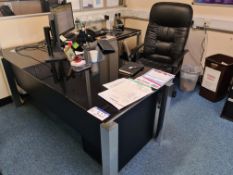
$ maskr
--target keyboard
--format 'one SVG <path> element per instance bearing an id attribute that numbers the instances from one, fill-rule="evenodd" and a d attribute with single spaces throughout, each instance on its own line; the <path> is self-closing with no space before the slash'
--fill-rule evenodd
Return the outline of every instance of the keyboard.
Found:
<path id="1" fill-rule="evenodd" d="M 70 32 L 66 34 L 65 33 L 65 37 L 68 39 L 74 39 L 76 36 L 74 33 Z"/>
<path id="2" fill-rule="evenodd" d="M 107 34 L 107 30 L 105 29 L 100 29 L 102 30 L 95 31 L 95 35 L 96 37 L 106 35 Z"/>

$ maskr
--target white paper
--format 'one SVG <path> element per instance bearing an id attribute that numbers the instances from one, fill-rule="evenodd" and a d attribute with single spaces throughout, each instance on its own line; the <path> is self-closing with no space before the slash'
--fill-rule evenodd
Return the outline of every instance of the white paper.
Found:
<path id="1" fill-rule="evenodd" d="M 92 108 L 87 111 L 87 112 L 91 114 L 102 121 L 110 116 L 110 114 L 97 107 L 92 107 Z"/>
<path id="2" fill-rule="evenodd" d="M 121 84 L 122 83 L 123 83 L 128 80 L 125 78 L 119 78 L 121 79 L 117 79 L 111 82 L 104 84 L 102 85 L 106 88 L 109 89 Z"/>
<path id="3" fill-rule="evenodd" d="M 63 42 L 67 41 L 67 38 L 62 35 L 59 36 L 59 37 L 62 42 Z"/>
<path id="4" fill-rule="evenodd" d="M 148 95 L 153 92 L 152 89 L 143 85 L 138 83 L 135 81 L 128 79 L 127 78 L 124 82 L 114 87 L 103 92 L 99 93 L 99 97 L 100 96 L 113 105 L 118 109 L 121 109 L 134 102 Z"/>
<path id="5" fill-rule="evenodd" d="M 202 83 L 202 87 L 204 87 L 209 90 L 215 92 L 216 92 L 218 83 L 221 73 L 220 71 L 213 69 L 209 67 L 206 67 L 205 70 Z"/>
<path id="6" fill-rule="evenodd" d="M 93 6 L 94 4 L 94 8 L 102 8 L 104 4 L 103 1 L 104 0 L 92 0 L 94 1 Z"/>
<path id="7" fill-rule="evenodd" d="M 79 0 L 67 0 L 67 2 L 71 2 L 72 6 L 73 11 L 74 10 L 76 10 L 80 9 L 80 7 Z"/>
<path id="8" fill-rule="evenodd" d="M 141 76 L 137 78 L 136 77 L 136 81 L 140 82 L 141 83 L 156 89 L 158 89 L 164 85 L 175 77 L 175 75 L 169 73 L 156 69 L 151 69 L 151 70 Z"/>
<path id="9" fill-rule="evenodd" d="M 119 4 L 119 0 L 107 0 L 107 7 L 112 7 L 120 5 Z"/>
<path id="10" fill-rule="evenodd" d="M 115 100 L 116 99 L 111 98 L 111 93 L 109 91 L 105 91 L 98 94 L 98 95 L 110 103 L 114 106 L 119 110 L 123 108 L 125 107 L 121 104 L 119 104 L 121 103 Z"/>
<path id="11" fill-rule="evenodd" d="M 84 52 L 76 51 L 75 52 L 76 55 L 80 55 L 84 54 Z"/>
<path id="12" fill-rule="evenodd" d="M 93 0 L 83 0 L 83 8 L 92 8 L 94 3 L 93 4 Z"/>
<path id="13" fill-rule="evenodd" d="M 151 87 L 155 89 L 159 89 L 161 86 L 150 81 L 147 80 L 149 79 L 147 79 L 142 76 L 139 77 L 134 80 L 137 81 L 140 83 L 141 83 L 146 86 Z"/>

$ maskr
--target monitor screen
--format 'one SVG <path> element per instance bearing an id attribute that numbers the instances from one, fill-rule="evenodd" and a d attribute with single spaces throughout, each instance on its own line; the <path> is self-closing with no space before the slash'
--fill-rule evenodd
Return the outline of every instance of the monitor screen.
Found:
<path id="1" fill-rule="evenodd" d="M 53 15 L 55 28 L 57 34 L 59 35 L 64 34 L 74 29 L 75 27 L 74 21 L 72 8 L 71 3 L 67 3 L 67 4 L 60 5 L 56 7 L 52 8 L 51 9 L 51 14 Z"/>

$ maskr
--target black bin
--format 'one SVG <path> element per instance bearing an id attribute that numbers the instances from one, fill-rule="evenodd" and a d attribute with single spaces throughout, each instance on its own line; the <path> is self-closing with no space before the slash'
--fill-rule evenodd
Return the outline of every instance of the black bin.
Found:
<path id="1" fill-rule="evenodd" d="M 205 98 L 211 101 L 215 102 L 220 100 L 225 97 L 226 94 L 232 78 L 233 72 L 233 57 L 228 56 L 221 54 L 215 54 L 217 55 L 213 55 L 206 58 L 205 67 L 201 86 L 199 94 Z"/>

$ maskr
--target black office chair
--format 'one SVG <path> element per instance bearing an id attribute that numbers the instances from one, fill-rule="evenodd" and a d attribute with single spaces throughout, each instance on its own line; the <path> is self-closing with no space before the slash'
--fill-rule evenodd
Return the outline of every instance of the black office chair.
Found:
<path id="1" fill-rule="evenodd" d="M 166 2 L 160 2 L 153 5 L 150 13 L 149 22 L 146 33 L 144 43 L 132 50 L 131 59 L 135 61 L 136 60 L 143 63 L 145 65 L 166 71 L 170 73 L 177 74 L 180 70 L 184 55 L 186 52 L 184 49 L 189 33 L 192 22 L 193 11 L 191 6 L 187 4 L 180 3 Z M 143 45 L 144 46 L 143 51 L 139 52 Z"/>
<path id="2" fill-rule="evenodd" d="M 5 5 L 1 5 L 3 6 L 0 6 L 0 12 L 2 15 L 3 16 L 14 16 L 15 15 L 13 11 L 11 10 L 9 6 Z"/>

